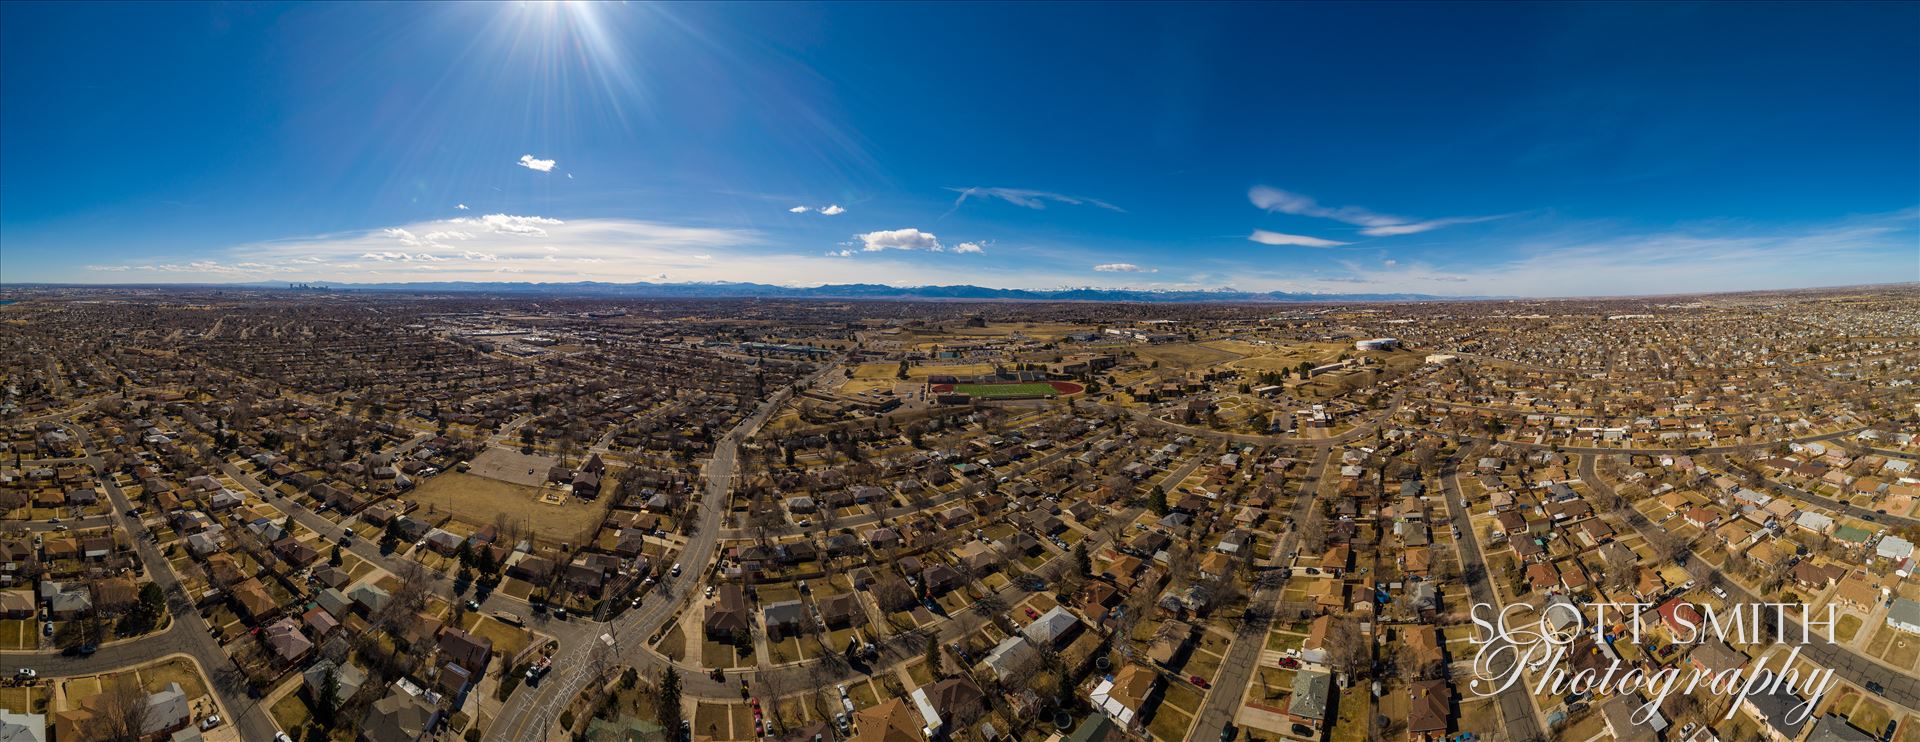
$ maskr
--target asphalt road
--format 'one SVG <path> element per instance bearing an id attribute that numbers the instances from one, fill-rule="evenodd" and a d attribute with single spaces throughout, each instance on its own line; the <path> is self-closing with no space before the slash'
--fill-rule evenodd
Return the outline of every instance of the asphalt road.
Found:
<path id="1" fill-rule="evenodd" d="M 1860 686 L 1875 681 L 1885 687 L 1881 695 L 1897 704 L 1911 708 L 1920 707 L 1920 678 L 1902 673 L 1867 659 L 1837 644 L 1830 644 L 1817 638 L 1803 646 L 1801 655 L 1822 666 L 1835 669 L 1839 677 Z M 1750 593 L 1689 550 L 1684 567 L 1698 584 L 1721 584 L 1729 594 L 1730 602 L 1738 604 L 1767 602 Z M 1612 495 L 1613 487 L 1598 476 L 1595 456 L 1587 456 L 1582 459 L 1579 469 L 1582 480 L 1602 495 Z M 1622 515 L 1643 538 L 1649 538 L 1658 527 L 1646 519 L 1635 507 L 1621 508 Z M 1800 637 L 1801 629 L 1797 622 L 1789 620 L 1782 622 L 1778 635 L 1782 637 Z"/>
<path id="2" fill-rule="evenodd" d="M 677 615 L 713 561 L 738 462 L 738 444 L 763 424 L 791 393 L 790 387 L 774 394 L 720 440 L 702 474 L 705 481 L 698 526 L 676 559 L 685 566 L 679 576 L 666 579 L 657 590 L 663 597 L 646 601 L 638 608 L 627 611 L 610 624 L 581 623 L 603 626 L 605 630 L 571 646 L 563 641 L 552 672 L 533 689 L 523 684 L 510 698 L 486 736 L 490 740 L 533 740 L 543 736 L 549 724 L 596 671 L 595 651 L 610 652 L 647 672 L 658 672 L 646 662 L 657 657 L 646 650 L 647 639 Z M 704 673 L 683 673 L 682 682 L 686 695 L 695 696 L 725 692 Z M 602 634 L 613 639 L 612 649 L 595 650 Z M 832 368 L 825 367 L 808 380 L 808 385 Z"/>
<path id="3" fill-rule="evenodd" d="M 1487 568 L 1468 514 L 1469 509 L 1459 488 L 1456 472 L 1443 479 L 1453 524 L 1461 534 L 1459 548 L 1464 573 L 1468 576 L 1467 585 L 1474 601 L 1498 609 L 1501 605 L 1488 579 Z M 1502 716 L 1502 728 L 1515 740 L 1546 739 L 1539 722 L 1538 711 L 1525 683 L 1516 683 L 1499 692 L 1496 702 Z M 1511 652 L 1503 649 L 1510 645 L 1503 637 L 1493 636 L 1489 656 L 1504 660 L 1490 663 L 1487 669 L 1489 678 L 1505 677 L 1516 660 Z"/>
<path id="4" fill-rule="evenodd" d="M 249 697 L 245 677 L 214 638 L 208 625 L 187 597 L 169 563 L 152 543 L 136 534 L 133 543 L 146 571 L 144 578 L 162 587 L 173 622 L 167 630 L 133 640 L 107 643 L 90 657 L 80 658 L 44 652 L 0 652 L 0 664 L 38 669 L 42 677 L 66 677 L 107 673 L 158 660 L 169 655 L 183 653 L 193 657 L 211 680 L 210 688 L 221 704 L 223 718 L 236 725 L 244 742 L 273 740 L 276 729 L 257 700 Z M 83 430 L 79 439 L 89 452 L 87 462 L 100 474 L 101 486 L 116 512 L 124 513 L 133 506 L 104 469 L 104 463 Z"/>
<path id="5" fill-rule="evenodd" d="M 1234 721 L 1266 643 L 1269 620 L 1247 621 L 1237 633 L 1213 681 L 1213 687 L 1196 717 L 1188 738 L 1202 740 L 1219 739 L 1223 729 Z M 1310 467 L 1310 478 L 1304 481 L 1291 513 L 1292 524 L 1305 523 L 1310 510 L 1319 500 L 1320 488 L 1332 456 L 1333 448 L 1325 448 L 1319 452 Z M 1268 616 L 1274 610 L 1284 590 L 1283 582 L 1256 591 L 1249 605 L 1265 606 Z M 1294 552 L 1299 537 L 1298 528 L 1289 528 L 1288 532 L 1278 540 L 1269 556 L 1269 561 L 1278 562 Z"/>
<path id="6" fill-rule="evenodd" d="M 1812 502 L 1833 511 L 1843 513 L 1858 518 L 1900 526 L 1920 525 L 1920 520 L 1883 513 L 1840 502 L 1827 497 L 1770 479 L 1762 476 L 1768 490 Z M 1750 472 L 1748 468 L 1737 465 L 1721 456 L 1715 456 L 1715 463 L 1727 469 L 1738 472 Z"/>

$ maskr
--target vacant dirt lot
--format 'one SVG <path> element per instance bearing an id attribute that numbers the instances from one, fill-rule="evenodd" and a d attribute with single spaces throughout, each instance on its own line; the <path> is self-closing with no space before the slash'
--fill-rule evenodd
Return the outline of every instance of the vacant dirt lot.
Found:
<path id="1" fill-rule="evenodd" d="M 1132 348 L 1141 359 L 1160 362 L 1161 366 L 1185 369 L 1189 368 L 1210 366 L 1240 359 L 1242 354 L 1202 344 L 1183 343 L 1161 345 L 1143 345 Z"/>
<path id="2" fill-rule="evenodd" d="M 518 450 L 499 446 L 492 446 L 472 459 L 469 473 L 518 485 L 537 487 L 545 482 L 549 469 L 558 461 L 554 457 L 535 454 L 522 454 Z"/>
<path id="3" fill-rule="evenodd" d="M 590 534 L 599 522 L 604 506 L 602 502 L 586 503 L 570 496 L 560 498 L 560 504 L 549 504 L 537 500 L 539 489 L 466 473 L 448 472 L 431 478 L 403 498 L 419 504 L 423 513 L 430 507 L 437 512 L 450 512 L 455 519 L 476 527 L 494 523 L 498 514 L 504 514 L 523 529 L 530 529 L 536 538 L 549 541 L 577 543 Z"/>

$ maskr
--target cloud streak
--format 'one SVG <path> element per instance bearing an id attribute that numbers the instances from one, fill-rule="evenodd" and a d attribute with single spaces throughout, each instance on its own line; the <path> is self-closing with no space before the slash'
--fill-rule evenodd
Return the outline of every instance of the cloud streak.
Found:
<path id="1" fill-rule="evenodd" d="M 1057 203 L 1071 205 L 1089 205 L 1116 212 L 1125 213 L 1124 209 L 1102 200 L 1038 190 L 996 187 L 950 187 L 946 189 L 959 194 L 948 214 L 973 198 L 998 199 L 1014 205 L 1037 210 L 1045 209 L 1048 203 Z"/>
<path id="2" fill-rule="evenodd" d="M 1326 207 L 1309 196 L 1259 184 L 1249 190 L 1248 198 L 1253 205 L 1265 211 L 1333 220 L 1360 227 L 1361 235 L 1378 237 L 1416 234 L 1451 226 L 1497 220 L 1505 216 L 1457 217 L 1421 220 L 1379 213 L 1359 206 Z"/>
<path id="3" fill-rule="evenodd" d="M 1097 272 L 1145 273 L 1158 273 L 1157 269 L 1146 268 L 1132 263 L 1108 263 L 1094 266 L 1093 270 Z"/>
<path id="4" fill-rule="evenodd" d="M 1260 244 L 1278 246 L 1295 246 L 1315 248 L 1328 248 L 1351 244 L 1349 243 L 1308 236 L 1282 233 L 1259 229 L 1255 229 L 1247 239 Z"/>

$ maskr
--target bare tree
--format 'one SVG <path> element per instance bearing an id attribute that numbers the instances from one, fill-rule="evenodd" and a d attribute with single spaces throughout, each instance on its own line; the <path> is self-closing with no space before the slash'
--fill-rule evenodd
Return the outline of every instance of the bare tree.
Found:
<path id="1" fill-rule="evenodd" d="M 131 675 L 120 675 L 110 681 L 100 695 L 94 723 L 87 725 L 84 733 L 89 742 L 140 742 L 148 712 L 147 696 Z"/>

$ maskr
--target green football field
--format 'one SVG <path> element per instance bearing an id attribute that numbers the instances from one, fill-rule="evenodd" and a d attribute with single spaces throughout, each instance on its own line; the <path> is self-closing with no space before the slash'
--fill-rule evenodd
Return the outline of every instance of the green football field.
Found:
<path id="1" fill-rule="evenodd" d="M 1039 396 L 1052 395 L 1057 392 L 1049 383 L 1019 383 L 1015 384 L 955 384 L 955 391 L 985 398 Z"/>

